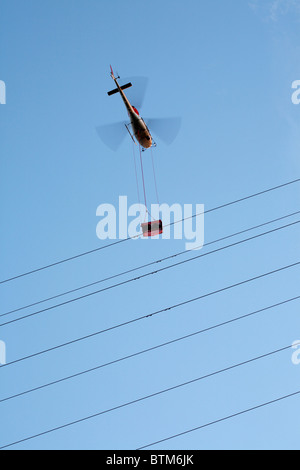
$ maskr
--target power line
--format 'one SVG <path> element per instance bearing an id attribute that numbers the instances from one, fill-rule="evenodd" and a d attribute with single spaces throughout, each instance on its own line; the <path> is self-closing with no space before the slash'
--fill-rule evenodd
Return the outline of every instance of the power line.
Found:
<path id="1" fill-rule="evenodd" d="M 231 202 L 220 205 L 211 209 L 206 210 L 201 213 L 196 214 L 171 223 L 168 225 L 174 225 L 174 224 L 182 222 L 183 220 L 187 220 L 193 218 L 194 218 L 200 215 L 209 213 L 232 205 L 237 203 L 242 202 L 247 200 L 267 193 L 284 187 L 297 182 L 300 182 L 300 178 L 299 178 L 292 181 L 273 187 L 256 193 L 236 200 Z"/>
<path id="2" fill-rule="evenodd" d="M 0 285 L 47 269 L 79 258 L 99 251 L 141 236 L 143 234 L 141 233 L 133 237 L 129 237 L 125 239 L 118 240 L 101 247 L 86 251 L 81 253 L 46 265 L 14 276 L 0 281 Z M 294 180 L 261 191 L 238 199 L 215 207 L 210 209 L 204 210 L 203 212 L 178 220 L 164 226 L 166 227 L 182 222 L 182 221 L 215 211 L 247 200 L 267 193 L 296 183 L 300 181 L 300 178 Z"/>
<path id="3" fill-rule="evenodd" d="M 264 407 L 292 397 L 300 394 L 300 390 L 289 394 L 258 405 L 252 407 L 216 420 L 210 422 L 200 426 L 193 428 L 163 439 L 151 443 L 141 447 L 136 450 L 141 450 L 166 441 L 173 439 L 177 437 L 182 436 L 187 434 L 216 424 L 230 419 L 250 412 Z"/>
<path id="4" fill-rule="evenodd" d="M 242 366 L 262 359 L 284 351 L 292 347 L 289 345 L 250 359 L 213 372 L 167 388 L 125 403 L 93 414 L 53 428 L 39 433 L 0 447 L 0 450 L 7 448 L 50 433 L 69 427 L 108 413 L 140 402 L 183 387 L 217 375 Z M 272 403 L 281 399 L 300 393 L 300 391 L 267 403 Z M 178 434 L 165 439 L 166 440 L 182 435 Z M 148 447 L 162 441 L 159 441 L 143 447 L 143 448 Z M 257 407 L 246 410 L 248 411 L 256 409 Z M 201 427 L 195 428 L 192 430 L 200 429 Z M 183 432 L 185 433 L 193 431 L 191 430 Z M 213 423 L 221 421 L 219 419 Z M 265 405 L 259 405 L 258 407 L 264 406 Z M 224 418 L 220 419 L 224 421 Z"/>
<path id="5" fill-rule="evenodd" d="M 62 348 L 68 346 L 75 344 L 82 341 L 90 339 L 94 337 L 122 327 L 145 319 L 159 314 L 168 311 L 172 310 L 181 306 L 182 303 L 167 307 L 164 309 L 136 318 L 96 332 L 75 339 L 46 349 L 20 358 L 2 365 L 0 369 L 6 368 L 10 366 L 26 360 L 31 359 L 36 357 Z M 208 331 L 217 327 L 226 325 L 234 321 L 242 319 L 253 315 L 279 306 L 299 299 L 300 295 L 295 297 L 291 298 L 272 305 L 255 311 L 235 319 L 224 322 L 213 327 L 210 327 L 187 336 L 187 337 L 191 336 Z M 193 302 L 202 299 L 202 295 L 200 298 L 192 299 L 184 302 L 184 304 Z M 213 293 L 209 293 L 204 295 L 204 297 L 218 293 L 220 291 L 214 291 Z M 237 286 L 236 285 L 227 287 L 229 289 Z M 248 280 L 243 283 L 252 281 L 252 279 Z M 269 275 L 268 273 L 263 276 Z M 179 339 L 185 339 L 185 337 Z"/>
<path id="6" fill-rule="evenodd" d="M 70 261 L 99 251 L 113 246 L 124 242 L 129 240 L 131 238 L 126 238 L 128 239 L 123 239 L 115 241 L 104 246 L 81 253 L 52 263 L 23 273 L 0 281 L 0 285 L 21 278 L 41 271 Z"/>
<path id="7" fill-rule="evenodd" d="M 243 315 L 206 328 L 160 344 L 117 359 L 74 374 L 56 380 L 7 397 L 0 400 L 1 403 L 11 400 L 48 387 L 54 385 L 64 382 L 71 379 L 76 378 L 81 376 L 112 365 L 141 355 L 178 342 L 213 330 L 244 319 L 288 303 L 300 299 L 300 294 L 299 296 L 285 300 L 280 302 Z M 107 330 L 102 331 L 62 344 L 37 353 L 33 355 L 21 358 L 17 362 L 29 359 L 52 351 L 90 338 L 103 333 Z M 6 366 L 14 364 L 15 362 L 7 363 Z"/>
<path id="8" fill-rule="evenodd" d="M 111 289 L 117 287 L 127 284 L 134 281 L 142 279 L 151 275 L 153 275 L 171 268 L 176 267 L 203 257 L 211 254 L 219 252 L 225 249 L 240 245 L 241 244 L 278 231 L 295 225 L 300 223 L 300 220 L 274 229 L 269 231 L 258 234 L 243 240 L 241 240 L 226 246 L 218 248 L 209 252 L 201 254 L 179 262 L 175 263 L 145 274 L 112 285 L 83 295 L 40 310 L 23 316 L 0 324 L 0 327 L 35 316 L 39 314 L 74 302 Z"/>
<path id="9" fill-rule="evenodd" d="M 78 287 L 55 295 L 9 311 L 4 313 L 0 314 L 0 318 L 17 312 L 31 307 L 36 306 L 49 301 L 54 300 L 61 297 L 93 286 L 116 278 L 136 271 L 168 260 L 188 253 L 196 250 L 200 247 L 197 247 L 192 249 L 188 250 L 181 251 L 163 258 L 150 262 L 110 276 Z M 291 213 L 268 221 L 234 233 L 217 239 L 209 242 L 205 243 L 204 247 L 211 245 L 242 234 L 262 227 L 282 220 L 291 217 L 300 213 L 300 210 L 295 212 Z"/>

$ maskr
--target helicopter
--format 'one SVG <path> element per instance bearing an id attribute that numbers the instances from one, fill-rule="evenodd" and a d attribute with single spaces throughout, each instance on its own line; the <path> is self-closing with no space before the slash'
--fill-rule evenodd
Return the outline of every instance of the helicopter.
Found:
<path id="1" fill-rule="evenodd" d="M 115 94 L 120 94 L 123 102 L 126 108 L 130 123 L 123 121 L 96 127 L 97 132 L 103 143 L 114 151 L 118 149 L 124 138 L 129 134 L 134 143 L 140 145 L 142 151 L 157 146 L 152 136 L 152 132 L 167 145 L 170 145 L 176 137 L 180 129 L 181 121 L 180 117 L 154 118 L 142 118 L 138 110 L 142 105 L 143 99 L 145 92 L 147 80 L 145 77 L 136 77 L 132 78 L 133 84 L 130 82 L 120 85 L 118 81 L 121 76 L 115 75 L 111 65 L 110 68 L 110 75 L 117 87 L 106 93 L 109 97 Z M 128 97 L 124 94 L 124 90 L 133 87 L 133 99 L 129 101 Z M 133 107 L 130 101 L 135 102 Z"/>
<path id="2" fill-rule="evenodd" d="M 138 111 L 135 107 L 131 105 L 123 90 L 128 88 L 132 86 L 131 82 L 124 85 L 120 86 L 117 80 L 119 77 L 115 78 L 113 70 L 111 65 L 110 67 L 111 71 L 111 77 L 114 81 L 117 87 L 107 93 L 110 96 L 116 93 L 120 93 L 122 99 L 126 107 L 133 133 L 136 139 L 143 149 L 149 148 L 154 145 L 152 136 L 145 122 L 141 116 L 140 116 Z M 131 133 L 127 124 L 125 126 L 134 142 L 135 141 L 133 136 Z"/>

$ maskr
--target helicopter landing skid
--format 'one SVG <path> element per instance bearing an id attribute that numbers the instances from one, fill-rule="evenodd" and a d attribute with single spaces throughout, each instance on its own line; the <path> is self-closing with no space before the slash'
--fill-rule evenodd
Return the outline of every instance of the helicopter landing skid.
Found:
<path id="1" fill-rule="evenodd" d="M 137 145 L 137 144 L 132 134 L 129 129 L 128 125 L 126 123 L 125 126 L 134 143 Z"/>

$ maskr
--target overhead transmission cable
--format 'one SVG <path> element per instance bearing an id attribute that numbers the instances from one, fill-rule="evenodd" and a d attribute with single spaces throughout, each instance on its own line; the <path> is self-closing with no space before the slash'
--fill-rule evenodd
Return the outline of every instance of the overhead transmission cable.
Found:
<path id="1" fill-rule="evenodd" d="M 0 280 L 0 285 L 9 282 L 47 269 L 79 258 L 102 250 L 141 236 L 143 234 L 141 233 L 133 237 L 129 237 L 124 239 L 117 240 L 106 245 L 77 254 L 37 268 L 31 270 L 2 280 Z M 181 219 L 170 223 L 164 226 L 166 227 L 174 225 L 188 219 L 192 218 L 218 210 L 247 200 L 267 193 L 273 191 L 283 188 L 296 183 L 300 182 L 300 178 L 297 178 L 288 182 L 272 187 L 250 195 L 220 205 L 210 209 L 204 210 L 203 212 L 187 217 Z"/>
<path id="2" fill-rule="evenodd" d="M 18 393 L 4 398 L 0 399 L 0 404 L 2 403 L 28 394 L 66 381 L 101 369 L 139 356 L 144 354 L 179 342 L 213 330 L 230 324 L 250 317 L 258 314 L 300 299 L 300 295 L 260 309 L 222 322 L 205 328 L 168 341 L 152 347 L 131 354 L 91 368 L 83 370 L 79 372 L 33 388 Z M 104 330 L 88 335 L 48 349 L 6 364 L 7 367 L 18 362 L 39 356 L 40 355 L 56 350 L 63 347 L 71 345 L 83 340 L 89 339 L 108 330 Z"/>
<path id="3" fill-rule="evenodd" d="M 200 248 L 201 247 L 196 247 L 191 249 L 178 252 L 168 256 L 127 270 L 78 287 L 69 290 L 35 302 L 14 309 L 4 313 L 0 314 L 0 318 L 17 312 L 58 298 L 93 286 L 116 278 L 156 264 L 161 263 L 173 258 L 187 254 Z M 300 210 L 295 212 L 291 213 L 248 228 L 220 238 L 207 242 L 203 246 L 204 248 L 208 246 L 242 234 L 262 227 L 282 220 L 296 215 L 300 213 Z"/>
<path id="4" fill-rule="evenodd" d="M 292 345 L 288 345 L 264 354 L 213 372 L 167 388 L 119 405 L 113 407 L 73 421 L 24 438 L 8 444 L 0 446 L 0 450 L 34 439 L 45 435 L 83 422 L 120 409 L 146 400 L 183 387 L 200 381 L 248 364 L 287 350 L 292 347 Z M 299 391 L 293 393 L 249 409 L 247 411 L 253 410 L 266 405 L 300 393 Z M 148 447 L 162 441 L 157 441 L 156 443 L 150 444 L 143 447 Z M 179 434 L 172 436 L 172 438 L 181 435 Z M 217 419 L 216 422 L 222 421 Z M 231 416 L 236 416 L 236 414 Z M 195 430 L 199 428 L 194 428 Z"/>
<path id="5" fill-rule="evenodd" d="M 300 219 L 298 221 L 273 229 L 269 231 L 258 234 L 243 240 L 238 241 L 229 245 L 224 246 L 211 251 L 193 257 L 164 267 L 148 273 L 140 275 L 134 278 L 129 279 L 98 290 L 80 296 L 45 308 L 35 312 L 30 313 L 14 319 L 5 322 L 0 324 L 0 327 L 35 316 L 41 313 L 81 300 L 122 285 L 150 276 L 169 269 L 175 267 L 182 265 L 188 262 L 196 260 L 208 255 L 219 252 L 225 249 L 240 245 L 241 244 L 278 231 L 295 225 L 300 223 Z M 298 262 L 288 266 L 289 267 L 299 264 Z"/>
<path id="6" fill-rule="evenodd" d="M 90 334 L 75 340 L 70 341 L 34 354 L 17 359 L 6 364 L 2 365 L 1 369 L 5 368 L 17 363 L 37 356 L 53 350 L 73 344 L 79 341 L 85 340 L 90 338 L 104 333 L 142 320 L 148 318 L 153 317 L 160 314 L 200 300 L 208 297 L 234 288 L 254 281 L 296 266 L 296 265 L 300 265 L 300 261 L 291 265 L 285 266 L 269 272 L 256 276 L 252 278 L 241 281 L 237 283 L 226 286 L 217 290 L 211 291 L 200 296 L 190 299 L 181 302 L 150 313 L 136 318 Z M 290 301 L 298 299 L 298 297 L 292 297 L 294 298 L 287 300 Z M 274 305 L 275 306 L 280 305 L 281 303 Z M 282 303 L 286 303 L 285 301 Z"/>
<path id="7" fill-rule="evenodd" d="M 167 441 L 187 434 L 208 427 L 225 421 L 233 418 L 259 409 L 279 402 L 289 398 L 294 397 L 300 394 L 300 390 L 295 392 L 294 392 L 284 396 L 279 397 L 252 407 L 232 414 L 204 424 L 188 430 L 181 432 L 160 440 L 151 443 L 138 448 L 137 450 L 141 450 L 145 449 L 154 445 L 160 444 Z"/>

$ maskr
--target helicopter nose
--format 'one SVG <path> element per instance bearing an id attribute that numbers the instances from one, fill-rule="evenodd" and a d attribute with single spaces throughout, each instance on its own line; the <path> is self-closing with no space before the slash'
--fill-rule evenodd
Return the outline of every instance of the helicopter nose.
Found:
<path id="1" fill-rule="evenodd" d="M 145 140 L 145 144 L 144 147 L 147 148 L 151 147 L 152 143 L 152 138 L 148 135 L 147 135 Z"/>

